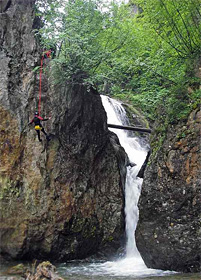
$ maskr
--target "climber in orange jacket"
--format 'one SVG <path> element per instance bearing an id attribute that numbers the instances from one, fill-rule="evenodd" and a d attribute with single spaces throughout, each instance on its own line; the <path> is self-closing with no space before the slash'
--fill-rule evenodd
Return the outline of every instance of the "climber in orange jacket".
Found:
<path id="1" fill-rule="evenodd" d="M 35 129 L 37 133 L 38 137 L 38 139 L 41 143 L 42 139 L 40 137 L 40 131 L 42 131 L 45 135 L 47 140 L 49 141 L 50 139 L 46 132 L 45 131 L 42 125 L 41 126 L 41 121 L 46 121 L 52 118 L 43 118 L 40 116 L 39 115 L 39 114 L 36 110 L 34 117 L 31 121 L 30 123 L 29 121 L 29 125 L 33 123 L 35 124 Z"/>

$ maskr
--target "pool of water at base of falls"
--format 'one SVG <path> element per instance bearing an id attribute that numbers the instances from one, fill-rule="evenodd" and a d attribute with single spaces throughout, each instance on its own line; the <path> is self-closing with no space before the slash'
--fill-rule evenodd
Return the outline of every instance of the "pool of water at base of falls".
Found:
<path id="1" fill-rule="evenodd" d="M 130 258 L 125 258 L 118 261 L 96 262 L 92 262 L 88 263 L 83 261 L 78 263 L 76 262 L 69 262 L 58 265 L 56 265 L 58 273 L 64 278 L 70 280 L 138 280 L 136 279 L 145 280 L 201 280 L 201 274 L 192 274 L 177 273 L 169 271 L 165 271 L 152 269 L 148 269 L 140 259 Z"/>
<path id="2" fill-rule="evenodd" d="M 146 268 L 139 263 L 139 261 L 132 258 L 127 258 L 116 261 L 91 261 L 89 262 L 84 260 L 82 261 L 71 261 L 64 263 L 53 263 L 56 267 L 57 274 L 66 280 L 201 280 L 201 273 L 174 273 L 170 271 L 154 270 Z M 0 263 L 0 280 L 22 280 L 19 275 L 8 275 L 7 271 L 12 267 L 21 263 L 22 263 L 26 266 L 32 267 L 30 263 L 14 262 Z"/>

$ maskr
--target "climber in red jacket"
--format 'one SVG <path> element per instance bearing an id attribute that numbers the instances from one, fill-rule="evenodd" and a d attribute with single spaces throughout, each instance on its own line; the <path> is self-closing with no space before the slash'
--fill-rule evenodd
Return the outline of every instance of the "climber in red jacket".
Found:
<path id="1" fill-rule="evenodd" d="M 30 123 L 29 121 L 29 125 L 33 123 L 35 124 L 35 129 L 37 133 L 38 137 L 38 139 L 41 143 L 42 139 L 40 137 L 40 131 L 42 131 L 45 135 L 47 140 L 49 141 L 50 139 L 46 132 L 45 131 L 42 125 L 41 126 L 41 121 L 46 121 L 52 118 L 45 118 L 45 119 L 38 115 L 40 114 L 36 111 L 34 117 L 31 121 Z"/>

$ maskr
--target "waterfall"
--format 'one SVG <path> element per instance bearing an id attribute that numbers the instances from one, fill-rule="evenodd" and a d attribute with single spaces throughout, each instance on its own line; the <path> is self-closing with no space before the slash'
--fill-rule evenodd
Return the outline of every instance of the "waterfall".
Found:
<path id="1" fill-rule="evenodd" d="M 125 188 L 125 203 L 126 225 L 127 244 L 126 247 L 126 255 L 128 258 L 132 257 L 136 257 L 140 258 L 140 255 L 137 249 L 135 241 L 135 232 L 138 220 L 138 209 L 137 205 L 141 190 L 142 180 L 141 178 L 137 178 L 137 175 L 146 157 L 147 151 L 147 147 L 142 147 L 139 142 L 139 139 L 135 137 L 129 137 L 130 133 L 125 130 L 113 129 L 109 129 L 117 134 L 121 145 L 123 146 L 125 150 L 128 155 L 130 162 L 136 164 L 132 168 L 131 166 L 127 167 L 127 172 Z M 124 125 L 128 125 L 129 121 L 127 117 L 126 112 L 121 103 L 113 99 L 111 99 L 106 96 L 101 96 L 103 105 L 107 113 L 108 123 L 115 124 Z"/>
<path id="2" fill-rule="evenodd" d="M 137 177 L 137 175 L 146 158 L 148 148 L 146 144 L 142 146 L 140 142 L 139 138 L 135 137 L 129 132 L 125 130 L 115 129 L 109 129 L 112 131 L 118 136 L 121 145 L 125 150 L 131 163 L 136 164 L 133 166 L 127 166 L 127 172 L 125 186 L 125 205 L 126 227 L 127 244 L 126 245 L 126 257 L 115 262 L 107 262 L 102 265 L 101 269 L 108 273 L 118 276 L 138 276 L 143 277 L 147 275 L 161 275 L 169 274 L 171 271 L 164 271 L 153 269 L 147 268 L 136 246 L 135 237 L 135 232 L 138 220 L 139 215 L 138 206 L 137 206 L 140 194 L 141 193 L 142 179 Z M 106 96 L 101 96 L 103 106 L 104 106 L 107 115 L 107 119 L 108 123 L 120 125 L 129 125 L 129 121 L 125 110 L 121 104 L 121 103 L 117 101 Z"/>
<path id="3" fill-rule="evenodd" d="M 113 278 L 108 278 L 108 276 L 116 276 L 116 279 L 128 279 L 124 277 L 132 277 L 132 279 L 140 279 L 137 277 L 164 276 L 173 272 L 147 268 L 137 249 L 135 241 L 135 234 L 138 218 L 138 209 L 137 205 L 141 190 L 142 179 L 138 178 L 137 175 L 146 157 L 147 151 L 146 147 L 141 146 L 138 138 L 132 136 L 128 131 L 117 129 L 110 129 L 117 135 L 121 144 L 124 148 L 128 156 L 131 163 L 135 163 L 136 165 L 127 167 L 127 172 L 125 190 L 125 203 L 126 225 L 127 244 L 126 247 L 126 257 L 115 261 L 108 261 L 103 263 L 97 262 L 76 264 L 68 266 L 68 279 L 86 279 L 83 275 L 94 278 L 86 278 L 89 279 L 101 279 L 105 280 Z M 103 105 L 107 114 L 108 123 L 123 125 L 130 125 L 124 109 L 120 102 L 105 96 L 101 96 Z"/>

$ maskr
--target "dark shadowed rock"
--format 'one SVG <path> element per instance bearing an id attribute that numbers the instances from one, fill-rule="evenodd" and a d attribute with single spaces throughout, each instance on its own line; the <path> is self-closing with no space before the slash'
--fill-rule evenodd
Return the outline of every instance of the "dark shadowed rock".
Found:
<path id="1" fill-rule="evenodd" d="M 146 157 L 146 158 L 139 172 L 138 171 L 137 177 L 142 178 L 144 178 L 144 174 L 146 167 L 148 163 L 151 152 L 149 150 Z"/>

